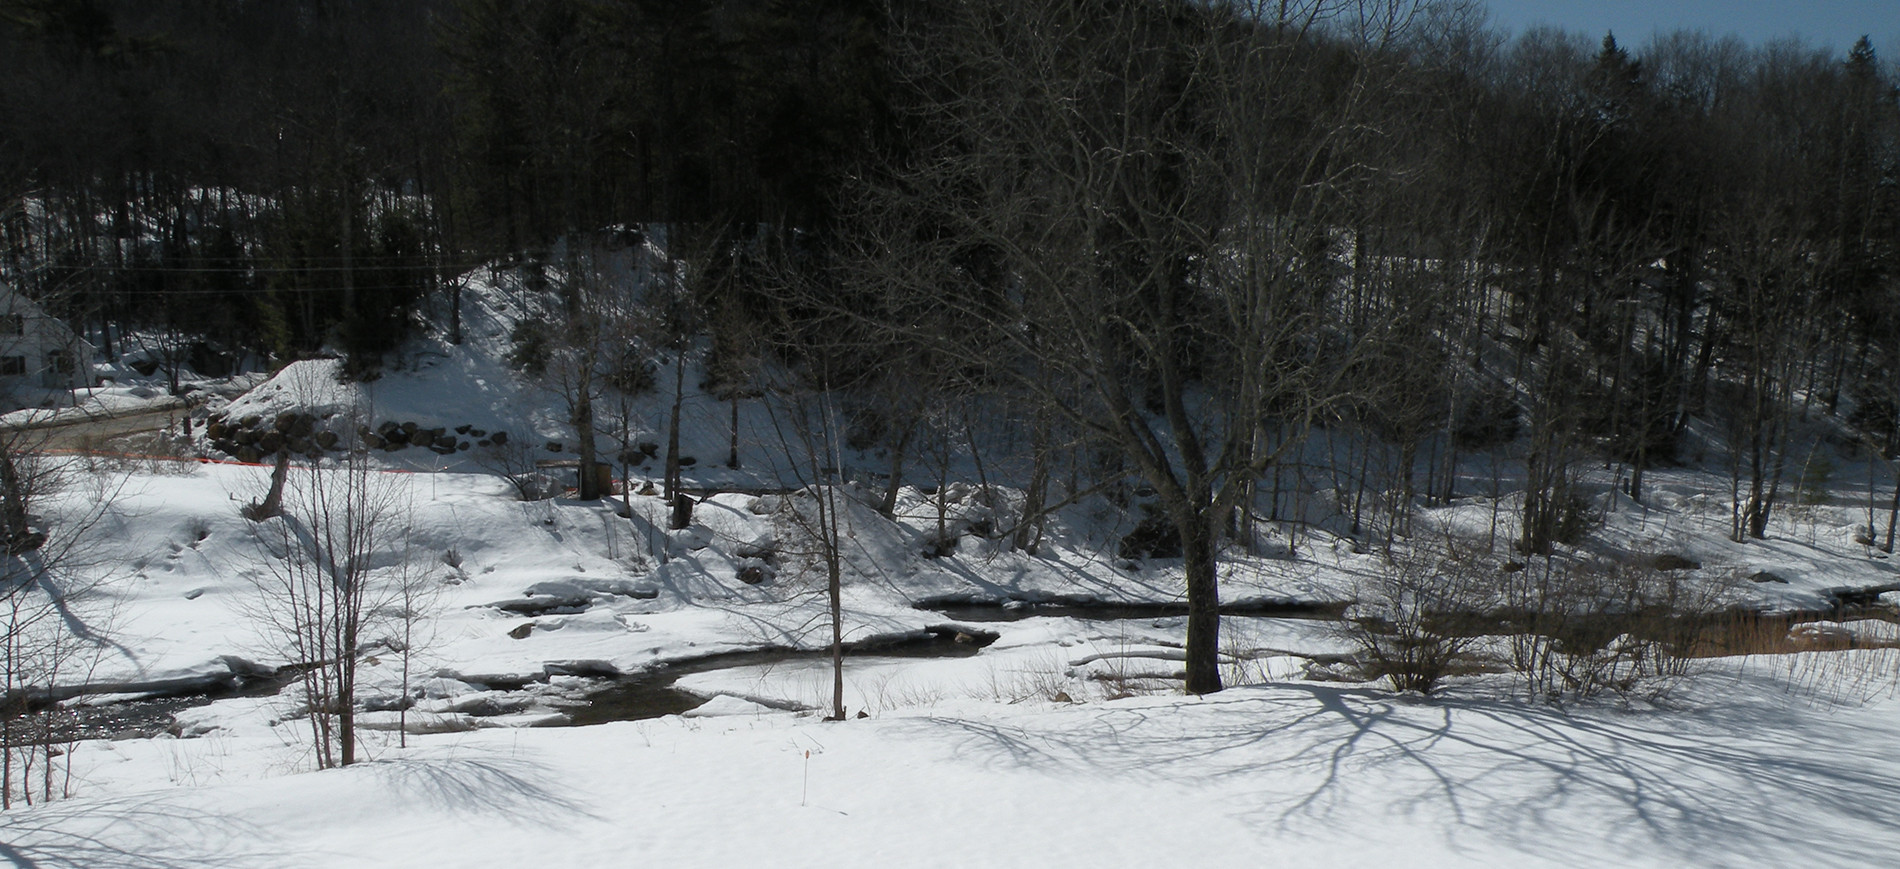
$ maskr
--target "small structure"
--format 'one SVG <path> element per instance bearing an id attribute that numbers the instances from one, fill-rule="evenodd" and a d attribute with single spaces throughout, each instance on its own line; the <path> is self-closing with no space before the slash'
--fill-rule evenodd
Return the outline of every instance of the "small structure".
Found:
<path id="1" fill-rule="evenodd" d="M 91 386 L 87 362 L 92 354 L 92 347 L 61 320 L 48 314 L 37 304 L 6 284 L 0 284 L 0 393 L 13 395 L 16 402 L 25 401 L 34 392 L 47 389 L 67 390 Z"/>
<path id="2" fill-rule="evenodd" d="M 579 459 L 542 459 L 535 462 L 536 469 L 544 471 L 564 470 L 573 471 L 574 488 L 578 488 L 581 463 Z M 604 496 L 617 493 L 612 475 L 613 467 L 610 463 L 597 461 L 593 465 L 595 480 L 599 492 Z"/>

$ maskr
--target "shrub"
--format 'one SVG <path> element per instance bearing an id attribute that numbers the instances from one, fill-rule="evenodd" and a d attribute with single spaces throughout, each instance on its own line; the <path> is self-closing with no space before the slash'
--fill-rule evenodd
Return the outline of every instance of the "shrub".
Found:
<path id="1" fill-rule="evenodd" d="M 1459 670 L 1481 638 L 1471 625 L 1475 615 L 1489 610 L 1493 596 L 1492 571 L 1476 557 L 1449 544 L 1443 552 L 1423 549 L 1396 553 L 1376 572 L 1357 583 L 1356 598 L 1343 624 L 1347 639 L 1357 647 L 1361 664 L 1368 674 L 1387 678 L 1396 690 L 1433 694 L 1444 678 Z"/>
<path id="2" fill-rule="evenodd" d="M 1531 696 L 1552 701 L 1603 694 L 1660 696 L 1688 675 L 1694 659 L 1690 655 L 1708 618 L 1717 610 L 1730 578 L 1725 574 L 1695 576 L 1659 569 L 1640 560 L 1573 562 L 1542 558 L 1528 568 L 1505 576 L 1499 588 L 1510 638 L 1510 663 Z"/>

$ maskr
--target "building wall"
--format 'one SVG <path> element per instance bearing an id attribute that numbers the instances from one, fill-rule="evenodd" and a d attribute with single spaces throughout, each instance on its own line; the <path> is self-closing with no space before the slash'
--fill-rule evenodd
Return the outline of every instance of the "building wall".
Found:
<path id="1" fill-rule="evenodd" d="M 0 288 L 0 389 L 37 388 L 71 389 L 88 385 L 86 345 L 61 321 L 44 313 L 38 306 L 4 288 Z"/>

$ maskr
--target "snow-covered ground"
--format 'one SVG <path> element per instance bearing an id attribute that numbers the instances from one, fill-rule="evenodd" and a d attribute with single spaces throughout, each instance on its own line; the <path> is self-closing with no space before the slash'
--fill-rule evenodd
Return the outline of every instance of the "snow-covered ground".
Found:
<path id="1" fill-rule="evenodd" d="M 831 691 L 824 578 L 801 531 L 782 408 L 740 406 L 741 468 L 724 468 L 732 409 L 703 392 L 699 357 L 688 359 L 682 441 L 692 488 L 715 491 L 684 531 L 667 531 L 667 505 L 640 487 L 659 467 L 633 467 L 625 501 L 519 500 L 482 449 L 377 451 L 375 481 L 398 503 L 377 576 L 422 579 L 407 688 L 390 618 L 373 620 L 360 677 L 365 764 L 315 773 L 297 692 L 229 697 L 178 712 L 170 734 L 86 740 L 60 759 L 73 772 L 71 799 L 0 814 L 0 859 L 24 866 L 592 866 L 1655 865 L 1886 865 L 1900 846 L 1900 767 L 1896 629 L 1877 620 L 1798 625 L 1801 642 L 1878 648 L 1708 660 L 1661 701 L 1533 702 L 1508 673 L 1464 674 L 1430 700 L 1355 681 L 1335 660 L 1352 650 L 1334 621 L 1251 616 L 1223 619 L 1224 693 L 1194 699 L 1178 692 L 1184 618 L 1136 606 L 1182 602 L 1181 562 L 1117 557 L 1138 509 L 1085 498 L 1056 513 L 1033 555 L 1002 540 L 1021 493 L 969 482 L 1012 472 L 961 447 L 913 460 L 892 521 L 873 510 L 882 455 L 849 450 L 843 458 L 844 639 L 864 649 L 846 659 L 846 722 L 818 720 Z M 55 529 L 95 515 L 67 567 L 98 584 L 58 615 L 78 633 L 106 638 L 80 676 L 124 693 L 270 670 L 292 660 L 258 615 L 271 534 L 239 513 L 266 490 L 269 467 L 108 457 L 69 459 L 80 483 L 37 508 Z M 1864 481 L 1843 472 L 1823 498 L 1781 509 L 1766 541 L 1731 542 L 1723 474 L 1693 467 L 1652 470 L 1644 505 L 1610 495 L 1614 476 L 1593 469 L 1582 482 L 1604 517 L 1591 546 L 1627 557 L 1700 563 L 1688 576 L 1723 586 L 1727 604 L 1776 611 L 1827 610 L 1837 589 L 1893 584 L 1900 569 L 1856 536 L 1869 523 Z M 534 306 L 505 282 L 477 273 L 465 304 L 463 344 L 424 336 L 369 384 L 339 384 L 334 359 L 294 363 L 236 400 L 208 406 L 227 420 L 296 414 L 509 433 L 535 457 L 572 457 L 560 396 L 526 383 L 504 361 L 513 324 Z M 1382 561 L 1339 530 L 1339 496 L 1306 479 L 1301 524 L 1264 529 L 1256 550 L 1222 555 L 1223 601 L 1341 605 Z M 1510 467 L 1458 481 L 1459 500 L 1415 515 L 1416 538 L 1510 536 L 1517 503 L 1474 493 L 1512 490 Z M 679 715 L 558 727 L 611 676 L 698 707 Z M 650 395 L 628 410 L 627 442 L 661 439 L 670 395 Z M 102 390 L 91 411 L 135 412 L 163 399 L 145 382 Z M 1133 604 L 1113 619 L 1033 603 Z M 958 543 L 940 555 L 939 523 Z M 887 647 L 937 636 L 928 649 Z"/>
<path id="2" fill-rule="evenodd" d="M 781 496 L 721 495 L 700 506 L 694 529 L 665 532 L 660 499 L 634 495 L 632 519 L 608 503 L 522 502 L 490 475 L 382 473 L 411 507 L 407 541 L 436 589 L 417 662 L 421 693 L 406 748 L 398 747 L 392 712 L 364 713 L 367 764 L 314 773 L 294 694 L 226 699 L 179 714 L 179 736 L 84 741 L 71 755 L 74 797 L 0 817 L 5 856 L 20 865 L 52 866 L 1117 865 L 1168 863 L 1315 865 L 1880 865 L 1900 844 L 1900 826 L 1884 808 L 1900 797 L 1893 653 L 1871 650 L 1714 661 L 1661 704 L 1551 706 L 1524 700 L 1507 675 L 1467 676 L 1429 702 L 1370 685 L 1311 680 L 1308 661 L 1348 650 L 1326 621 L 1226 618 L 1228 692 L 1197 699 L 1177 694 L 1180 617 L 1099 620 L 1054 614 L 969 625 L 912 604 L 928 600 L 1179 600 L 1178 565 L 1117 566 L 1081 518 L 1056 526 L 1040 555 L 1024 555 L 971 535 L 946 559 L 921 554 L 935 526 L 935 503 L 912 492 L 896 524 L 851 501 L 846 638 L 897 638 L 941 626 L 999 635 L 978 653 L 949 657 L 855 656 L 847 660 L 847 707 L 868 717 L 826 724 L 811 712 L 829 692 L 823 658 L 797 657 L 687 673 L 675 687 L 714 700 L 687 715 L 577 727 L 547 727 L 590 681 L 564 673 L 635 673 L 724 651 L 821 648 L 828 637 L 816 578 L 800 573 Z M 253 618 L 260 544 L 237 508 L 263 490 L 267 468 L 190 464 L 128 471 L 87 551 L 94 564 L 121 566 L 103 590 L 115 646 L 93 678 L 142 682 L 231 669 L 231 655 L 267 666 L 285 662 Z M 1835 539 L 1855 516 L 1844 506 L 1760 544 L 1733 548 L 1690 533 L 1666 541 L 1715 569 L 1772 561 L 1806 589 L 1791 560 L 1806 557 L 1831 584 L 1880 581 L 1888 566 Z M 1236 557 L 1223 591 L 1230 598 L 1339 599 L 1371 561 L 1346 546 L 1308 545 L 1294 559 Z M 1693 508 L 1656 498 L 1644 523 L 1679 531 L 1700 520 Z M 400 691 L 390 655 L 365 661 L 365 697 Z M 777 576 L 752 586 L 738 572 L 766 545 L 780 547 Z M 538 599 L 573 601 L 581 611 L 519 615 L 494 606 Z"/>
<path id="3" fill-rule="evenodd" d="M 1261 865 L 1316 866 L 1887 866 L 1900 840 L 1891 807 L 1900 795 L 1900 770 L 1891 748 L 1900 731 L 1895 702 L 1821 703 L 1789 692 L 1772 665 L 1729 663 L 1666 708 L 1561 710 L 1470 690 L 1425 703 L 1364 686 L 1278 681 L 1200 698 L 1153 696 L 1084 704 L 950 698 L 840 724 L 733 703 L 719 716 L 415 737 L 407 750 L 383 749 L 372 763 L 320 773 L 294 772 L 269 734 L 86 743 L 76 758 L 85 785 L 78 798 L 8 815 L 0 826 L 6 856 L 18 865 L 51 866 L 1000 866 Z"/>

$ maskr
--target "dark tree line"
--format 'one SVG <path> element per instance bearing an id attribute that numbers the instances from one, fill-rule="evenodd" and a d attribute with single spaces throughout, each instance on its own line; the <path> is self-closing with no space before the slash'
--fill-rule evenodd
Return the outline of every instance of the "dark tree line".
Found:
<path id="1" fill-rule="evenodd" d="M 453 303 L 454 275 L 497 257 L 545 262 L 556 240 L 610 226 L 677 225 L 679 234 L 742 238 L 761 226 L 817 229 L 829 224 L 837 178 L 877 141 L 894 141 L 882 88 L 879 9 L 849 0 L 701 3 L 569 0 L 157 0 L 6 0 L 0 9 L 0 197 L 6 277 L 87 326 L 108 353 L 121 329 L 173 330 L 286 359 L 331 345 L 348 352 L 364 374 L 413 328 L 420 306 Z"/>

